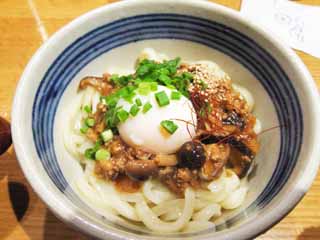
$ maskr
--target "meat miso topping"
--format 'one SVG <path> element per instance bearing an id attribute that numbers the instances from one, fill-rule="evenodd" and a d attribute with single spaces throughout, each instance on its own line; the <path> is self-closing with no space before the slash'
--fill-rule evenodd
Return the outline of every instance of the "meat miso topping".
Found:
<path id="1" fill-rule="evenodd" d="M 190 141 L 184 143 L 175 154 L 157 154 L 138 148 L 127 145 L 118 134 L 115 127 L 117 123 L 112 117 L 117 114 L 120 123 L 128 118 L 127 113 L 116 109 L 115 105 L 110 103 L 113 98 L 107 96 L 116 96 L 122 82 L 126 82 L 127 92 L 126 98 L 132 93 L 128 86 L 135 86 L 129 82 L 139 77 L 139 70 L 132 76 L 120 79 L 105 73 L 104 77 L 86 77 L 80 82 L 79 89 L 84 89 L 91 86 L 100 92 L 102 96 L 106 96 L 106 101 L 98 103 L 96 113 L 91 113 L 88 109 L 89 128 L 85 130 L 85 135 L 101 149 L 109 153 L 95 163 L 95 175 L 102 179 L 113 181 L 118 191 L 133 192 L 138 191 L 144 181 L 150 178 L 158 179 L 177 195 L 182 195 L 187 187 L 200 188 L 206 183 L 219 177 L 225 167 L 230 168 L 241 178 L 246 176 L 258 151 L 259 146 L 254 128 L 256 119 L 250 111 L 247 103 L 239 93 L 233 89 L 230 78 L 226 75 L 217 73 L 211 68 L 203 64 L 177 64 L 173 77 L 181 77 L 187 84 L 183 86 L 171 84 L 178 89 L 179 94 L 171 95 L 171 100 L 182 94 L 190 99 L 196 112 L 197 122 L 196 136 Z M 177 128 L 169 119 L 163 129 L 170 135 L 174 133 Z M 98 152 L 93 148 L 87 151 L 87 157 L 96 160 Z M 135 116 L 140 103 L 136 102 L 128 114 Z M 158 102 L 162 104 L 168 104 L 169 97 L 159 95 Z M 105 129 L 112 129 L 111 138 Z M 143 110 L 149 110 L 150 106 Z M 164 76 L 161 81 L 165 81 Z"/>

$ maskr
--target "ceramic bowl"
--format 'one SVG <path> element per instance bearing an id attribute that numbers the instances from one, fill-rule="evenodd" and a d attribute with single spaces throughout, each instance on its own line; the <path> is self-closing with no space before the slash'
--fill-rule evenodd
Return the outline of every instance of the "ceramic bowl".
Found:
<path id="1" fill-rule="evenodd" d="M 307 191 L 318 170 L 320 150 L 319 108 L 320 104 L 317 88 L 307 69 L 293 51 L 274 37 L 270 32 L 262 29 L 243 17 L 238 12 L 205 1 L 181 0 L 143 1 L 131 0 L 108 5 L 92 11 L 76 19 L 52 36 L 35 54 L 24 71 L 17 89 L 13 107 L 12 120 L 12 129 L 15 148 L 20 164 L 28 180 L 39 196 L 57 216 L 65 222 L 96 238 L 107 239 L 242 239 L 251 238 L 265 231 L 282 218 L 295 206 Z M 77 86 L 81 78 L 87 75 L 99 75 L 111 69 L 133 69 L 133 64 L 139 53 L 144 47 L 151 47 L 173 58 L 177 56 L 187 60 L 211 60 L 216 62 L 230 75 L 234 82 L 239 83 L 251 91 L 255 99 L 255 113 L 262 123 L 262 129 L 278 127 L 259 135 L 261 149 L 256 158 L 257 166 L 249 182 L 250 190 L 245 202 L 241 208 L 226 214 L 216 222 L 216 230 L 210 229 L 196 233 L 167 235 L 127 229 L 108 220 L 90 208 L 75 192 L 70 185 L 77 175 L 78 168 L 74 159 L 68 155 L 62 143 L 62 132 L 68 116 L 63 111 L 77 92 Z"/>

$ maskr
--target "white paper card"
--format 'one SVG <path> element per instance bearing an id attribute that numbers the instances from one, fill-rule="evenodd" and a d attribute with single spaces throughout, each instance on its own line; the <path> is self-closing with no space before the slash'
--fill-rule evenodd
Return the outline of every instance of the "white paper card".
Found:
<path id="1" fill-rule="evenodd" d="M 248 17 L 253 21 L 263 25 L 274 32 L 276 34 L 286 43 L 293 48 L 301 50 L 314 56 L 320 58 L 320 7 L 300 4 L 292 1 L 280 0 L 242 0 L 241 13 Z"/>

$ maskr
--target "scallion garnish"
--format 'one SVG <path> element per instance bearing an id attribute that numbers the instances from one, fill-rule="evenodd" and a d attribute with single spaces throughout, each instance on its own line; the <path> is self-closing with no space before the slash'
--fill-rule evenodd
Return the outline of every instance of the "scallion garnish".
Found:
<path id="1" fill-rule="evenodd" d="M 92 107 L 89 105 L 85 105 L 84 108 L 83 108 L 86 113 L 91 113 L 92 111 Z"/>
<path id="2" fill-rule="evenodd" d="M 139 85 L 138 90 L 137 90 L 140 95 L 147 95 L 149 94 L 151 90 L 150 83 L 148 82 L 141 82 Z"/>
<path id="3" fill-rule="evenodd" d="M 89 148 L 87 149 L 86 149 L 84 154 L 87 159 L 89 159 L 94 160 L 95 158 L 95 150 L 93 148 Z"/>
<path id="4" fill-rule="evenodd" d="M 160 82 L 161 82 L 165 85 L 167 85 L 165 86 L 171 85 L 172 79 L 168 76 L 163 74 L 159 76 L 159 78 Z"/>
<path id="5" fill-rule="evenodd" d="M 143 108 L 142 112 L 143 110 L 143 113 L 145 113 L 149 111 L 152 107 L 152 106 L 150 102 L 148 102 L 144 104 Z"/>
<path id="6" fill-rule="evenodd" d="M 151 81 L 150 86 L 151 91 L 157 91 L 158 87 L 158 86 L 157 82 L 152 82 Z"/>
<path id="7" fill-rule="evenodd" d="M 126 111 L 122 109 L 117 112 L 117 116 L 120 122 L 124 122 L 128 119 L 129 115 L 130 114 Z"/>
<path id="8" fill-rule="evenodd" d="M 173 121 L 169 120 L 163 120 L 165 121 L 161 121 L 160 125 L 169 133 L 172 134 L 178 129 L 178 127 Z"/>
<path id="9" fill-rule="evenodd" d="M 95 152 L 95 159 L 99 161 L 108 160 L 109 160 L 111 156 L 110 152 L 105 149 L 102 148 L 100 149 L 99 150 Z"/>
<path id="10" fill-rule="evenodd" d="M 84 134 L 86 134 L 89 128 L 85 123 L 80 129 L 80 132 Z"/>
<path id="11" fill-rule="evenodd" d="M 155 97 L 157 102 L 160 107 L 162 107 L 167 105 L 171 102 L 170 101 L 165 91 L 160 91 L 162 92 L 155 93 Z"/>
<path id="12" fill-rule="evenodd" d="M 137 106 L 142 106 L 142 104 L 141 99 L 137 98 L 135 101 Z"/>
<path id="13" fill-rule="evenodd" d="M 136 116 L 137 115 L 139 111 L 139 107 L 135 104 L 133 104 L 130 109 L 130 113 L 132 116 Z"/>
<path id="14" fill-rule="evenodd" d="M 104 131 L 100 134 L 100 135 L 103 141 L 106 142 L 110 141 L 113 137 L 113 134 L 111 130 L 109 129 Z"/>
<path id="15" fill-rule="evenodd" d="M 93 127 L 95 124 L 95 120 L 92 118 L 89 118 L 85 119 L 85 124 L 89 127 Z"/>
<path id="16" fill-rule="evenodd" d="M 174 100 L 179 100 L 181 97 L 181 93 L 177 91 L 172 91 L 171 94 L 171 99 Z"/>

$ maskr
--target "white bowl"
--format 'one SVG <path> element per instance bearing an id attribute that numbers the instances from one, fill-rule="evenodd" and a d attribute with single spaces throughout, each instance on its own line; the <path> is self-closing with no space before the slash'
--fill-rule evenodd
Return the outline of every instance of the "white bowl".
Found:
<path id="1" fill-rule="evenodd" d="M 319 146 L 320 130 L 319 96 L 314 82 L 306 68 L 294 52 L 274 37 L 271 33 L 260 28 L 243 17 L 238 12 L 204 1 L 187 1 L 155 0 L 143 1 L 131 0 L 109 5 L 92 11 L 76 19 L 56 33 L 40 48 L 26 67 L 17 89 L 13 107 L 12 120 L 13 140 L 20 164 L 27 178 L 40 197 L 59 218 L 86 233 L 101 239 L 160 239 L 167 238 L 182 239 L 244 239 L 251 238 L 268 229 L 286 215 L 299 201 L 308 189 L 317 172 L 320 152 Z M 65 123 L 66 116 L 63 110 L 75 95 L 79 80 L 85 75 L 100 75 L 111 68 L 115 70 L 131 69 L 138 54 L 144 47 L 151 47 L 172 57 L 179 56 L 186 60 L 214 60 L 230 75 L 233 80 L 248 88 L 253 94 L 256 101 L 255 113 L 261 121 L 264 129 L 279 125 L 281 127 L 260 135 L 261 149 L 256 158 L 257 166 L 255 174 L 250 180 L 250 190 L 243 207 L 224 215 L 217 223 L 217 232 L 210 229 L 198 233 L 165 235 L 127 229 L 111 222 L 92 210 L 89 206 L 76 195 L 70 185 L 79 170 L 74 160 L 66 152 L 62 143 L 62 127 Z"/>

